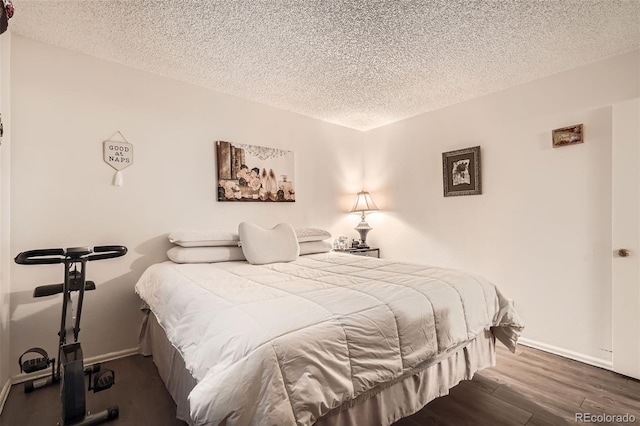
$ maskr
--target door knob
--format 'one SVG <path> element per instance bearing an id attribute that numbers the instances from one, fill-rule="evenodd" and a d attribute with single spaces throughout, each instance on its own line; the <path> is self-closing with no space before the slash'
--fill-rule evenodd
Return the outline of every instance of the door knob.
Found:
<path id="1" fill-rule="evenodd" d="M 617 252 L 620 257 L 626 257 L 630 256 L 630 251 L 627 249 L 619 249 L 618 252 Z"/>

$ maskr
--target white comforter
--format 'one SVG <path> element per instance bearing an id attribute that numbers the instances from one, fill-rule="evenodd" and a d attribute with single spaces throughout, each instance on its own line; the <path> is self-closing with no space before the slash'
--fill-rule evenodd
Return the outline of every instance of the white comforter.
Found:
<path id="1" fill-rule="evenodd" d="M 513 351 L 522 326 L 511 305 L 491 283 L 468 273 L 344 254 L 327 253 L 300 257 L 296 262 L 254 266 L 242 261 L 211 264 L 176 264 L 167 262 L 151 266 L 136 283 L 136 291 L 152 310 L 172 343 L 182 355 L 186 365 L 198 383 L 189 396 L 191 416 L 197 425 L 310 425 L 330 410 L 366 392 L 373 392 L 382 384 L 399 379 L 429 365 L 490 327 L 498 338 Z"/>

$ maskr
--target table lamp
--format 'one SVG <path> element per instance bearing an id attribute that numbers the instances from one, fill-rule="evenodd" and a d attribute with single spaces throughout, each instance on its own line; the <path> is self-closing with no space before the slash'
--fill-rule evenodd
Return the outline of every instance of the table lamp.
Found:
<path id="1" fill-rule="evenodd" d="M 366 240 L 367 233 L 372 229 L 369 224 L 365 220 L 365 212 L 378 211 L 378 208 L 367 191 L 361 191 L 357 193 L 356 201 L 350 213 L 357 212 L 361 212 L 361 221 L 355 229 L 360 235 L 360 243 L 359 247 L 368 247 Z"/>

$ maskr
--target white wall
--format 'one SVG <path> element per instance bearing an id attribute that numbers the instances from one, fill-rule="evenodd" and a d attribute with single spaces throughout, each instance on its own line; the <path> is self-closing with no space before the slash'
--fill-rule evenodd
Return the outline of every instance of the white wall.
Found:
<path id="1" fill-rule="evenodd" d="M 429 263 L 473 270 L 493 280 L 516 305 L 527 326 L 524 336 L 529 339 L 606 362 L 610 362 L 611 336 L 611 157 L 612 104 L 640 95 L 640 53 L 636 51 L 367 132 L 365 136 L 365 182 L 383 213 L 370 215 L 367 220 L 375 229 L 369 234 L 371 243 L 382 247 L 384 257 Z M 443 198 L 442 152 L 481 145 L 483 195 Z M 553 149 L 551 145 L 551 130 L 584 122 L 585 144 Z"/>
<path id="2" fill-rule="evenodd" d="M 515 303 L 527 324 L 525 337 L 609 362 L 611 337 L 611 104 L 638 96 L 639 54 L 634 52 L 364 133 L 322 122 L 14 36 L 11 48 L 13 139 L 11 158 L 11 256 L 28 249 L 118 243 L 130 247 L 127 257 L 89 264 L 89 277 L 98 283 L 98 292 L 88 294 L 83 317 L 82 343 L 87 357 L 135 347 L 140 320 L 139 301 L 132 288 L 145 267 L 165 258 L 167 232 L 180 228 L 235 228 L 242 219 L 269 225 L 282 221 L 326 227 L 335 234 L 355 235 L 356 215 L 345 215 L 362 183 L 362 161 L 360 150 L 364 142 L 364 188 L 370 190 L 383 212 L 366 217 L 374 228 L 367 240 L 381 249 L 384 257 L 464 268 L 479 272 L 496 282 Z M 265 205 L 216 203 L 213 142 L 218 139 L 287 149 L 295 151 L 297 202 Z M 61 280 L 60 267 L 11 265 L 11 370 L 22 350 L 39 345 L 55 353 L 60 299 L 33 300 L 32 287 Z M 483 195 L 443 198 L 441 152 L 482 145 Z M 102 141 L 119 129 L 135 148 L 135 164 L 124 171 L 124 187 L 110 186 L 113 170 L 102 161 Z M 551 129 L 584 122 L 586 143 L 552 150 Z"/>
<path id="3" fill-rule="evenodd" d="M 235 230 L 240 221 L 253 221 L 268 227 L 284 221 L 299 225 L 321 226 L 337 234 L 354 227 L 357 220 L 344 214 L 362 179 L 359 154 L 363 133 L 279 110 L 61 49 L 14 35 L 11 56 L 13 132 L 11 199 L 11 254 L 26 250 L 84 245 L 123 244 L 129 248 L 129 254 L 122 258 L 91 263 L 88 268 L 89 278 L 97 282 L 98 290 L 85 296 L 81 338 L 86 357 L 136 347 L 140 322 L 139 299 L 132 291 L 136 280 L 148 265 L 166 259 L 167 233 L 180 228 L 214 228 Z M 296 202 L 279 204 L 217 203 L 214 145 L 217 139 L 294 150 Z M 62 281 L 62 270 L 59 265 L 11 266 L 11 366 L 16 373 L 17 358 L 24 349 L 40 345 L 55 354 L 59 322 L 60 296 L 37 301 L 31 297 L 34 286 Z M 102 142 L 118 130 L 134 145 L 134 165 L 124 170 L 124 187 L 110 186 L 114 170 L 102 161 Z"/>
<path id="4" fill-rule="evenodd" d="M 9 219 L 10 169 L 10 135 L 11 131 L 10 96 L 10 62 L 11 32 L 6 32 L 0 36 L 0 111 L 3 121 L 4 134 L 0 148 L 0 411 L 4 400 L 2 392 L 9 389 L 4 387 L 10 376 L 10 320 L 9 316 L 10 308 L 9 304 L 10 280 L 10 265 L 11 259 L 9 251 L 10 234 Z"/>

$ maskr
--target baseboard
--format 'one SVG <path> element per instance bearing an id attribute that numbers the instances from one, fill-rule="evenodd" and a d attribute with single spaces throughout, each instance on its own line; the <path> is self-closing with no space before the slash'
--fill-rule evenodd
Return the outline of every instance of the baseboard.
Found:
<path id="1" fill-rule="evenodd" d="M 1 414 L 5 403 L 8 397 L 11 386 L 11 378 L 10 378 L 6 380 L 6 381 L 0 392 L 0 414 Z"/>
<path id="2" fill-rule="evenodd" d="M 91 365 L 93 364 L 106 362 L 125 357 L 137 354 L 138 352 L 138 347 L 128 349 L 96 356 L 84 359 L 85 366 Z M 30 374 L 22 373 L 12 376 L 10 380 L 10 385 L 23 383 L 29 380 L 33 380 L 51 376 L 51 370 L 50 368 L 37 374 Z"/>
<path id="3" fill-rule="evenodd" d="M 579 353 L 555 346 L 525 338 L 519 338 L 518 343 L 528 347 L 537 349 L 557 355 L 577 361 L 597 367 L 609 370 L 613 370 L 612 361 L 608 361 Z"/>
<path id="4" fill-rule="evenodd" d="M 88 365 L 99 363 L 106 362 L 122 358 L 133 355 L 138 354 L 138 347 L 128 349 L 120 351 L 113 352 L 88 358 L 83 362 Z"/>

